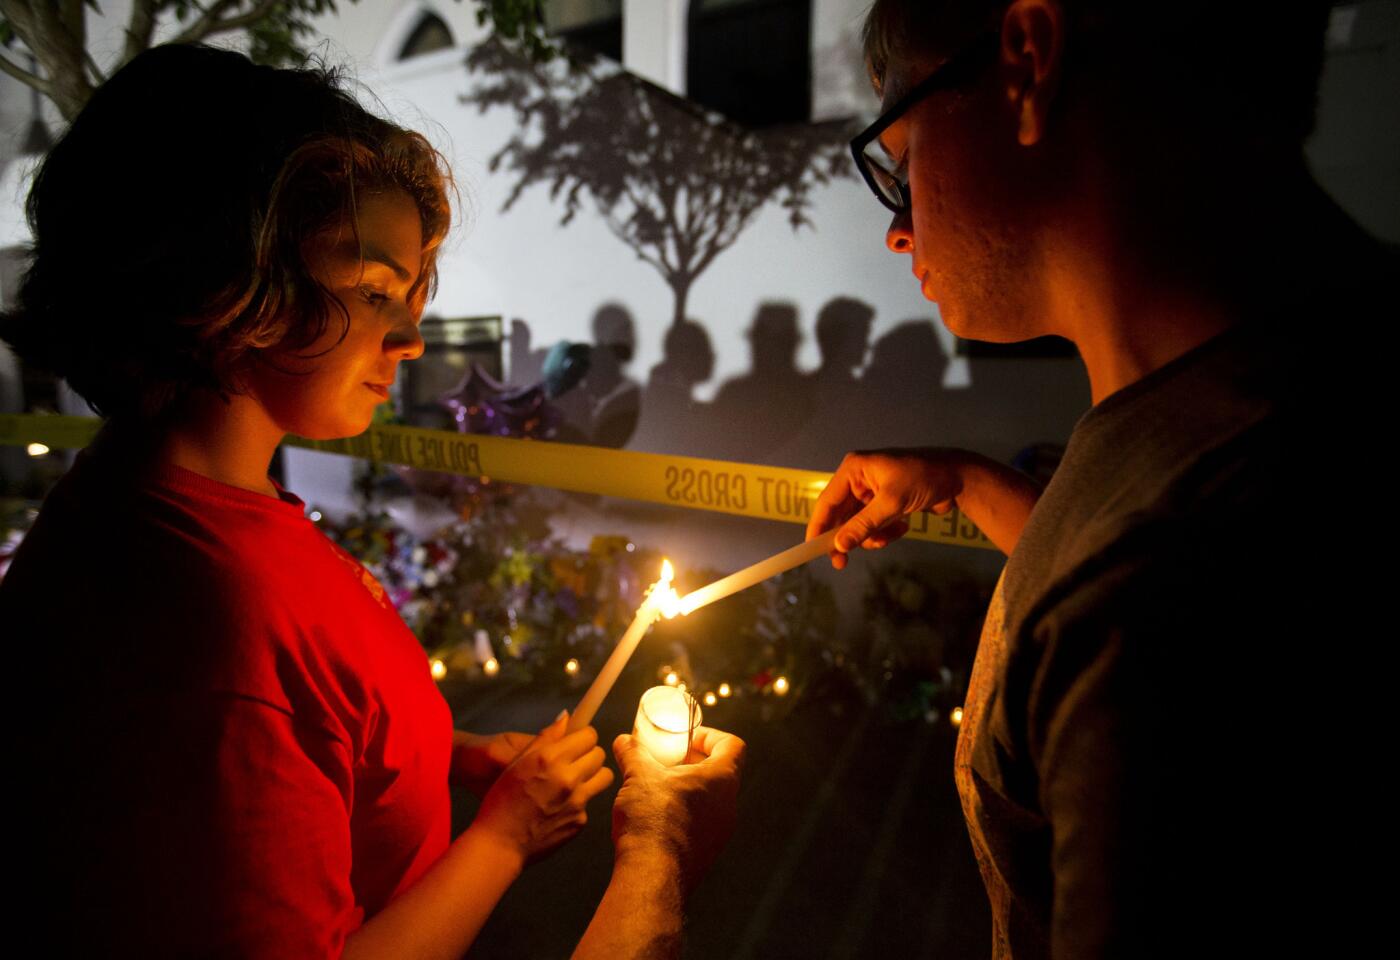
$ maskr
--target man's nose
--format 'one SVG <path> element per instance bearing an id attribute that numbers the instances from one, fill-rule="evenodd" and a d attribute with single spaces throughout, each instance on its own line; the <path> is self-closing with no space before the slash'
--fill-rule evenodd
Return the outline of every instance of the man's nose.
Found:
<path id="1" fill-rule="evenodd" d="M 910 212 L 906 210 L 895 215 L 887 229 L 886 238 L 887 247 L 894 253 L 912 253 L 914 249 L 914 237 Z"/>

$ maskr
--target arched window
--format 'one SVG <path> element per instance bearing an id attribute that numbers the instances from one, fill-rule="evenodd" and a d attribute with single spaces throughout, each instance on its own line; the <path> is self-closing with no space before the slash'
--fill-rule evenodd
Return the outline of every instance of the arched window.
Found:
<path id="1" fill-rule="evenodd" d="M 456 45 L 449 27 L 443 19 L 431 12 L 425 12 L 404 43 L 399 53 L 397 60 L 405 60 L 439 50 L 450 49 Z"/>
<path id="2" fill-rule="evenodd" d="M 811 115 L 811 0 L 691 0 L 688 36 L 687 97 L 738 122 L 753 127 L 809 122 Z"/>
<path id="3" fill-rule="evenodd" d="M 545 0 L 543 7 L 544 20 L 547 33 L 567 41 L 571 45 L 608 57 L 618 62 L 622 61 L 622 0 Z"/>

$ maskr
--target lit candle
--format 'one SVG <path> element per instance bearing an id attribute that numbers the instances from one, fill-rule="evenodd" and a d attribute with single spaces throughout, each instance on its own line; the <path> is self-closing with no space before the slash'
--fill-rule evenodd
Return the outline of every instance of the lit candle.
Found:
<path id="1" fill-rule="evenodd" d="M 688 614 L 699 608 L 731 595 L 829 553 L 833 548 L 837 527 L 821 536 L 789 549 L 692 592 L 679 601 L 680 614 Z"/>
<path id="2" fill-rule="evenodd" d="M 661 765 L 673 766 L 683 761 L 689 750 L 694 731 L 701 724 L 701 710 L 692 696 L 676 687 L 656 686 L 645 692 L 640 701 L 635 721 L 633 734 Z"/>
<path id="3" fill-rule="evenodd" d="M 676 613 L 677 596 L 671 586 L 674 574 L 669 561 L 663 561 L 661 579 L 650 588 L 633 621 L 570 717 L 566 731 L 573 732 L 588 725 L 648 629 L 659 616 L 673 617 Z"/>

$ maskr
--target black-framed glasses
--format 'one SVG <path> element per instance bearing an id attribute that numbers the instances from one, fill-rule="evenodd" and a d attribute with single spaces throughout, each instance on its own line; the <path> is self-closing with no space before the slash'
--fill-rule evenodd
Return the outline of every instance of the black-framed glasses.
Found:
<path id="1" fill-rule="evenodd" d="M 888 154 L 879 139 L 880 135 L 903 116 L 914 105 L 933 92 L 956 87 L 973 78 L 1000 49 L 1000 29 L 984 35 L 935 69 L 851 141 L 851 151 L 857 167 L 871 189 L 882 204 L 896 214 L 907 211 L 910 206 L 907 168 Z"/>

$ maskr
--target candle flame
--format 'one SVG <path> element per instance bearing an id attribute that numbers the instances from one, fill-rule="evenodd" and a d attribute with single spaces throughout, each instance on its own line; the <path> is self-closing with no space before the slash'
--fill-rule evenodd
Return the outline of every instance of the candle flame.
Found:
<path id="1" fill-rule="evenodd" d="M 649 589 L 648 598 L 661 615 L 668 619 L 672 619 L 681 612 L 681 599 L 671 585 L 674 578 L 674 568 L 668 559 L 663 559 L 661 574 L 661 579 Z"/>

